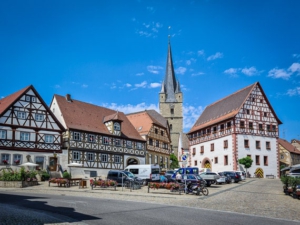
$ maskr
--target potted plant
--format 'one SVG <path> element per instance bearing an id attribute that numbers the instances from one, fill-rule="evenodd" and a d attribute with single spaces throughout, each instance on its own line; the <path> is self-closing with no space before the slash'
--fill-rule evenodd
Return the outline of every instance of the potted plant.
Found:
<path id="1" fill-rule="evenodd" d="M 20 160 L 14 160 L 14 163 L 18 165 L 20 162 Z"/>
<path id="2" fill-rule="evenodd" d="M 3 164 L 7 165 L 8 164 L 8 160 L 3 160 L 3 162 L 2 160 Z"/>

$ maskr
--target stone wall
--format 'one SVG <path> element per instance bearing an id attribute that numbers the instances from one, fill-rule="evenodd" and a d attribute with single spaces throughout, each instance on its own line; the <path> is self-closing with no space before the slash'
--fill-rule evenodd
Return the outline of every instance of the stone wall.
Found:
<path id="1" fill-rule="evenodd" d="M 31 182 L 23 181 L 0 181 L 0 189 L 1 187 L 8 188 L 19 188 L 31 186 L 37 185 L 39 183 L 36 181 L 29 181 Z"/>

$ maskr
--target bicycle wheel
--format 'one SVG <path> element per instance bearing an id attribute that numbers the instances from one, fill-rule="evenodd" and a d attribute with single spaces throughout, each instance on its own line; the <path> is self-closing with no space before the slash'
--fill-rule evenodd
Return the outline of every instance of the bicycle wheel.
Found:
<path id="1" fill-rule="evenodd" d="M 209 193 L 208 189 L 207 189 L 205 186 L 202 190 L 203 195 L 207 196 Z"/>

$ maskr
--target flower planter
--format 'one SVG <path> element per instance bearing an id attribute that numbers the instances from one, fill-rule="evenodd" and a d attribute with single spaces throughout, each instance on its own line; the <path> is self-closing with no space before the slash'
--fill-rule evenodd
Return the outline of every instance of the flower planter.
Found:
<path id="1" fill-rule="evenodd" d="M 36 181 L 0 181 L 0 187 L 7 188 L 21 188 L 31 186 L 38 185 L 38 182 Z"/>

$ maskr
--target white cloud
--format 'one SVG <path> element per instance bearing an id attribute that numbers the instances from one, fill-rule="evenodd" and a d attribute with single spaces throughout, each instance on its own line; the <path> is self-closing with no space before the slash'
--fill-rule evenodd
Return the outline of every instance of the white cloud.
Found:
<path id="1" fill-rule="evenodd" d="M 156 88 L 161 86 L 161 84 L 159 83 L 150 83 L 150 88 Z"/>
<path id="2" fill-rule="evenodd" d="M 203 107 L 201 106 L 196 107 L 192 106 L 183 106 L 183 126 L 184 132 L 188 132 L 192 127 L 195 123 L 203 111 Z"/>
<path id="3" fill-rule="evenodd" d="M 125 86 L 127 87 L 131 87 L 132 85 L 128 83 L 126 83 Z"/>
<path id="4" fill-rule="evenodd" d="M 200 76 L 206 74 L 202 72 L 197 72 L 199 73 L 192 73 L 192 76 Z"/>
<path id="5" fill-rule="evenodd" d="M 115 103 L 105 103 L 104 102 L 103 107 L 109 108 L 115 110 L 117 110 L 126 114 L 142 111 L 150 109 L 153 109 L 159 112 L 159 108 L 158 105 L 152 104 L 147 105 L 146 103 L 140 103 L 136 105 L 126 104 L 128 105 L 118 105 Z"/>
<path id="6" fill-rule="evenodd" d="M 235 74 L 237 74 L 237 73 L 239 69 L 240 68 L 230 68 L 226 70 L 223 72 L 226 74 L 232 75 Z"/>
<path id="7" fill-rule="evenodd" d="M 191 60 L 187 60 L 186 63 L 187 65 L 191 65 Z"/>
<path id="8" fill-rule="evenodd" d="M 161 70 L 164 68 L 160 66 L 156 66 L 150 65 L 152 66 L 147 66 L 148 73 L 149 72 L 155 74 L 159 74 L 160 70 Z"/>
<path id="9" fill-rule="evenodd" d="M 256 68 L 252 66 L 253 67 L 247 68 L 245 68 L 241 70 L 242 73 L 248 76 L 250 76 L 259 75 L 260 73 Z"/>
<path id="10" fill-rule="evenodd" d="M 290 96 L 292 96 L 299 95 L 300 97 L 300 87 L 297 87 L 293 89 L 289 89 L 286 94 Z"/>
<path id="11" fill-rule="evenodd" d="M 5 96 L 1 96 L 1 99 L 5 98 L 3 97 Z"/>
<path id="12" fill-rule="evenodd" d="M 284 69 L 279 69 L 275 68 L 271 70 L 270 70 L 268 74 L 268 77 L 277 78 L 281 78 L 287 80 L 290 78 L 291 74 L 291 73 L 288 72 Z"/>
<path id="13" fill-rule="evenodd" d="M 137 84 L 133 85 L 137 88 L 145 88 L 147 84 L 146 80 L 145 82 L 144 80 L 143 82 L 139 84 Z"/>
<path id="14" fill-rule="evenodd" d="M 83 88 L 87 88 L 89 86 L 86 84 L 82 84 L 81 88 L 82 87 Z"/>
<path id="15" fill-rule="evenodd" d="M 137 73 L 136 76 L 143 76 L 145 74 L 143 73 Z"/>
<path id="16" fill-rule="evenodd" d="M 292 73 L 297 72 L 299 75 L 300 73 L 300 63 L 294 63 L 289 67 L 288 71 L 291 71 Z"/>
<path id="17" fill-rule="evenodd" d="M 59 88 L 61 88 L 61 86 L 57 84 L 54 86 L 54 87 L 58 89 Z"/>
<path id="18" fill-rule="evenodd" d="M 208 61 L 214 60 L 219 58 L 223 58 L 223 53 L 217 52 L 217 53 L 208 57 L 207 60 Z"/>
<path id="19" fill-rule="evenodd" d="M 198 56 L 204 55 L 204 50 L 200 50 L 197 52 Z"/>
<path id="20" fill-rule="evenodd" d="M 184 67 L 180 67 L 176 69 L 175 72 L 177 74 L 184 74 L 185 73 L 187 69 Z"/>

